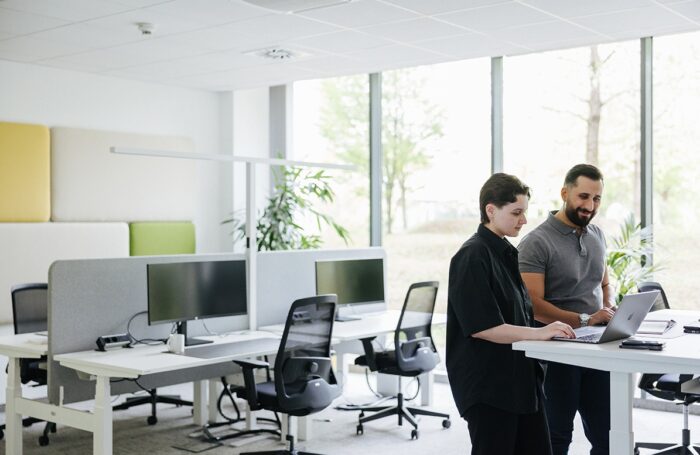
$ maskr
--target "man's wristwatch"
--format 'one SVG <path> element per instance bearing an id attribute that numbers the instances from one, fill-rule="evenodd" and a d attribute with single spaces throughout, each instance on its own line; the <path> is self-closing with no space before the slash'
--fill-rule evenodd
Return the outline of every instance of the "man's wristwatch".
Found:
<path id="1" fill-rule="evenodd" d="M 579 313 L 579 318 L 580 326 L 582 327 L 586 327 L 588 324 L 591 317 L 590 315 L 585 313 L 581 313 L 580 315 Z"/>

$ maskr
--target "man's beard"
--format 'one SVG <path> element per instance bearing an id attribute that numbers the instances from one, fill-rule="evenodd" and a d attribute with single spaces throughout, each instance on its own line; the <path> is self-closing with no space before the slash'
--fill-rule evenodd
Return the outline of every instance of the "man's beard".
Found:
<path id="1" fill-rule="evenodd" d="M 574 224 L 582 228 L 586 227 L 594 217 L 596 213 L 595 211 L 587 212 L 591 214 L 588 218 L 584 218 L 580 217 L 578 213 L 584 210 L 577 208 L 569 208 L 567 205 L 565 208 L 565 213 L 568 219 Z"/>

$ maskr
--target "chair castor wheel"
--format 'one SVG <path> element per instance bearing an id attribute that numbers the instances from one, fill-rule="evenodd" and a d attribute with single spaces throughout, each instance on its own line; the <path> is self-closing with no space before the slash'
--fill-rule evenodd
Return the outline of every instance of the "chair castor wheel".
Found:
<path id="1" fill-rule="evenodd" d="M 356 434 L 358 435 L 362 435 L 363 433 L 363 426 L 362 424 L 358 424 L 356 428 Z"/>
<path id="2" fill-rule="evenodd" d="M 417 440 L 419 437 L 419 433 L 417 429 L 413 429 L 411 432 L 411 438 L 412 440 L 415 439 Z"/>
<path id="3" fill-rule="evenodd" d="M 442 427 L 445 429 L 449 429 L 451 426 L 451 421 L 448 419 L 444 419 L 442 422 Z"/>
<path id="4" fill-rule="evenodd" d="M 359 417 L 360 419 L 364 417 L 365 415 L 364 411 L 361 411 L 359 415 Z"/>
<path id="5" fill-rule="evenodd" d="M 156 416 L 149 416 L 147 419 L 148 426 L 149 425 L 154 425 L 156 424 L 158 420 Z"/>
<path id="6" fill-rule="evenodd" d="M 43 435 L 39 437 L 39 445 L 43 447 L 49 445 L 49 440 L 48 436 Z"/>
<path id="7" fill-rule="evenodd" d="M 4 432 L 1 428 L 0 430 L 0 439 L 1 441 L 4 437 Z"/>

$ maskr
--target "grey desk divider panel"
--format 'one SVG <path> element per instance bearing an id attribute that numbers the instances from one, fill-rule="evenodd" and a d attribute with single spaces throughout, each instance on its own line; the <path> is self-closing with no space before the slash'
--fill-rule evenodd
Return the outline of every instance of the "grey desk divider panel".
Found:
<path id="1" fill-rule="evenodd" d="M 384 258 L 384 272 L 386 284 L 387 259 L 384 249 L 377 247 L 372 248 L 331 250 L 303 250 L 260 252 L 257 257 L 258 265 L 257 300 L 257 322 L 259 327 L 269 325 L 284 323 L 289 309 L 293 301 L 297 299 L 316 295 L 315 284 L 315 261 L 320 260 L 366 259 Z M 354 311 L 361 312 L 381 311 L 386 308 L 386 304 L 371 304 L 356 306 Z M 345 309 L 340 307 L 338 312 L 343 314 Z M 385 300 L 388 299 L 385 284 Z"/>
<path id="2" fill-rule="evenodd" d="M 49 336 L 48 391 L 50 403 L 58 404 L 62 386 L 64 404 L 95 398 L 94 382 L 79 379 L 75 371 L 64 367 L 52 360 L 53 355 L 95 349 L 97 336 L 126 332 L 127 323 L 133 315 L 147 309 L 147 284 L 146 265 L 152 263 L 191 262 L 197 261 L 242 260 L 245 255 L 235 254 L 212 254 L 205 255 L 149 256 L 107 259 L 66 260 L 54 262 L 49 271 L 49 296 L 48 329 Z M 150 388 L 218 377 L 238 371 L 231 361 L 205 368 L 197 368 L 145 376 L 139 379 L 140 385 Z M 133 319 L 131 330 L 136 338 L 166 338 L 170 332 L 171 324 L 147 326 L 147 313 Z M 234 316 L 205 320 L 206 325 L 213 333 L 248 329 L 248 316 Z M 131 380 L 112 383 L 112 394 L 118 394 L 141 390 Z M 203 322 L 190 322 L 188 329 L 193 336 L 207 334 Z"/>

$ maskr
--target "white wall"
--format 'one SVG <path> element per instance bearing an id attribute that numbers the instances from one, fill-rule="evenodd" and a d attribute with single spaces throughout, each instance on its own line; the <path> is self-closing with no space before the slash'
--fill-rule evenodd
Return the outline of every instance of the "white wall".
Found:
<path id="1" fill-rule="evenodd" d="M 11 62 L 0 60 L 0 121 L 35 123 L 53 126 L 77 127 L 141 133 L 186 136 L 192 138 L 198 153 L 226 153 L 220 132 L 225 117 L 221 115 L 224 94 L 166 86 Z M 197 207 L 194 221 L 197 227 L 197 248 L 200 253 L 231 251 L 222 233 L 227 229 L 218 224 L 228 213 L 221 208 L 230 202 L 230 172 L 222 171 L 222 163 L 191 161 L 192 165 L 197 167 Z"/>

